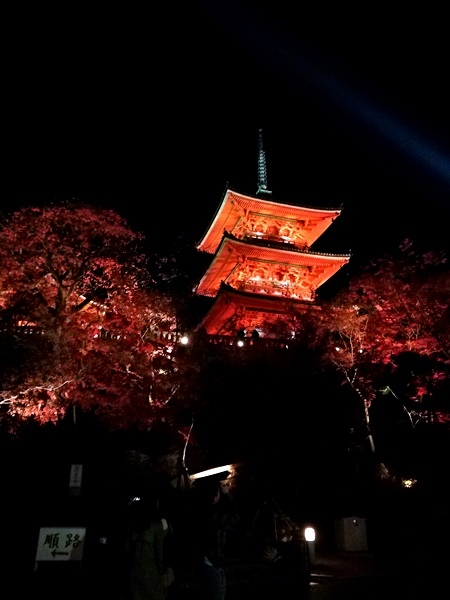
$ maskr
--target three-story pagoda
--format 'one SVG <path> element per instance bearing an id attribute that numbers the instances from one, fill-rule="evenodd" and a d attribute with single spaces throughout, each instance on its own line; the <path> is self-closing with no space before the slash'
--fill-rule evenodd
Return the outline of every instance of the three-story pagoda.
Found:
<path id="1" fill-rule="evenodd" d="M 316 241 L 331 225 L 340 214 L 342 209 L 323 209 L 280 203 L 274 200 L 267 188 L 266 164 L 261 129 L 259 135 L 258 174 L 258 188 L 255 196 L 245 195 L 232 189 L 227 189 L 209 227 L 196 247 L 200 251 L 212 255 L 212 261 L 195 290 L 198 295 L 214 298 L 213 305 L 196 328 L 212 335 L 234 335 L 238 332 L 256 332 L 262 337 L 268 335 L 270 323 L 285 319 L 294 311 L 303 311 L 314 303 L 317 290 L 350 260 L 350 254 L 334 254 L 315 252 L 311 248 Z"/>

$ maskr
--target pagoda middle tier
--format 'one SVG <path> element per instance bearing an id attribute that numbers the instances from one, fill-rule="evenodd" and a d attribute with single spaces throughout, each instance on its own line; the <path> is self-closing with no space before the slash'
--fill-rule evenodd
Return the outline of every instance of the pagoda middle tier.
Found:
<path id="1" fill-rule="evenodd" d="M 199 295 L 216 297 L 223 283 L 238 291 L 282 297 L 304 301 L 313 301 L 317 289 L 349 261 L 349 255 L 335 255 L 318 253 L 300 249 L 294 244 L 245 236 L 243 241 L 225 233 L 210 266 L 200 281 L 196 291 Z"/>

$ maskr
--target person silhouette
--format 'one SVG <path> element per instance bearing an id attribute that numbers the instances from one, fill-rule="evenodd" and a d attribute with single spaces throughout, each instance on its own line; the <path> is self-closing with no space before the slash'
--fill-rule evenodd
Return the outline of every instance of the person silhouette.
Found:
<path id="1" fill-rule="evenodd" d="M 160 491 L 155 487 L 140 496 L 133 497 L 129 503 L 129 522 L 126 541 L 126 547 L 128 574 L 126 600 L 166 600 L 168 593 L 168 588 L 172 582 L 172 570 L 168 560 L 167 544 L 171 531 L 171 525 L 163 509 L 161 501 Z"/>
<path id="2" fill-rule="evenodd" d="M 193 491 L 195 495 L 193 521 L 194 528 L 193 532 L 194 568 L 200 591 L 201 600 L 224 600 L 226 592 L 226 579 L 224 567 L 226 555 L 226 543 L 227 533 L 238 522 L 238 513 L 226 482 L 214 477 L 195 480 Z"/>

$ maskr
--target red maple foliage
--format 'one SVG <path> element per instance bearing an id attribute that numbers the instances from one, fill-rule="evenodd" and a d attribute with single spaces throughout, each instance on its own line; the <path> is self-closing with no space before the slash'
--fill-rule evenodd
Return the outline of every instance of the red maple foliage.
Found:
<path id="1" fill-rule="evenodd" d="M 152 288 L 142 244 L 145 239 L 141 233 L 132 231 L 125 220 L 115 212 L 70 201 L 42 208 L 26 207 L 9 216 L 0 228 L 0 321 L 3 359 L 0 398 L 4 416 L 20 421 L 33 419 L 41 423 L 56 422 L 74 407 L 95 414 L 113 429 L 131 426 L 146 427 L 156 419 L 168 419 L 168 403 L 177 386 L 177 372 L 170 355 L 176 335 L 176 321 L 169 299 Z"/>
<path id="2" fill-rule="evenodd" d="M 416 250 L 410 241 L 406 240 L 400 245 L 398 255 L 384 256 L 361 269 L 360 273 L 352 278 L 347 289 L 341 291 L 333 300 L 324 304 L 320 313 L 323 335 L 330 337 L 326 359 L 336 366 L 365 402 L 366 413 L 376 395 L 387 388 L 396 390 L 393 396 L 402 400 L 413 424 L 421 419 L 450 423 L 450 407 L 448 400 L 450 373 L 450 268 L 445 253 L 435 251 L 425 252 Z"/>

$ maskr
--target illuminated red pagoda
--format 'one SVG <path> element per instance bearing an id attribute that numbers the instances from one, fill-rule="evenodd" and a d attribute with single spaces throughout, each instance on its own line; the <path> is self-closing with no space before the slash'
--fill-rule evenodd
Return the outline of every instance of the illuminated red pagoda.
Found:
<path id="1" fill-rule="evenodd" d="M 258 176 L 258 189 L 255 196 L 244 195 L 231 189 L 227 189 L 211 223 L 197 247 L 199 251 L 211 254 L 213 260 L 195 290 L 198 295 L 214 298 L 214 303 L 197 328 L 211 335 L 236 335 L 237 331 L 249 333 L 255 331 L 262 337 L 268 335 L 269 324 L 284 318 L 294 310 L 301 311 L 314 304 L 317 289 L 350 260 L 350 255 L 321 253 L 310 250 L 314 243 L 341 213 L 341 209 L 321 209 L 285 204 L 273 200 L 267 188 L 266 164 L 261 129 L 259 135 Z"/>

